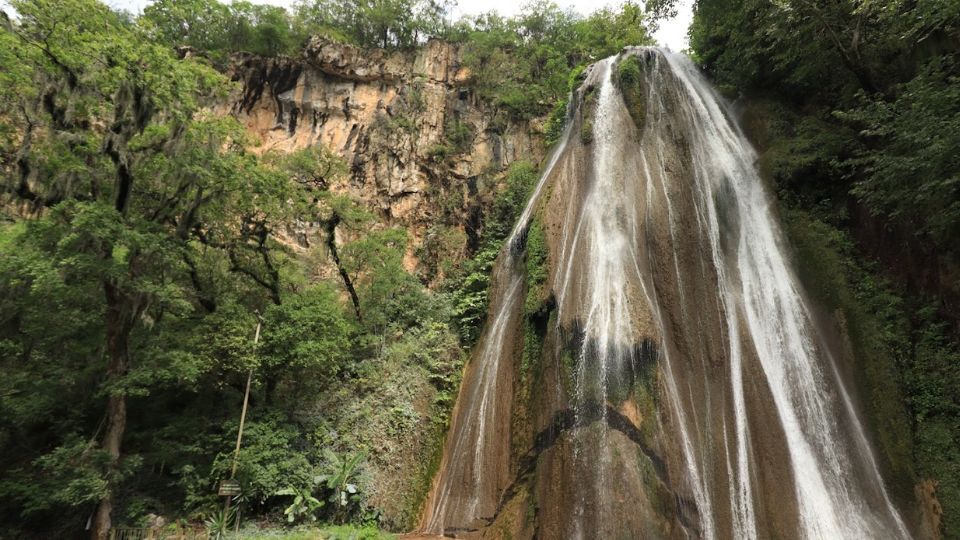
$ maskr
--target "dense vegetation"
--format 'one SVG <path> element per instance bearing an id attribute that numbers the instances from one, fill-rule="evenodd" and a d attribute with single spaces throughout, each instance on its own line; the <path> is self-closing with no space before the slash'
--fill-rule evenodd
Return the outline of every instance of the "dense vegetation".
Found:
<path id="1" fill-rule="evenodd" d="M 95 0 L 13 0 L 19 18 L 0 20 L 0 414 L 0 536 L 59 537 L 117 524 L 140 525 L 150 513 L 224 527 L 216 485 L 231 474 L 240 408 L 249 376 L 253 390 L 237 470 L 243 515 L 294 523 L 323 522 L 399 530 L 411 526 L 433 470 L 465 356 L 486 315 L 491 268 L 537 178 L 536 164 L 516 162 L 503 177 L 468 251 L 436 244 L 464 242 L 453 234 L 459 201 L 452 200 L 419 254 L 423 265 L 414 276 L 402 264 L 409 242 L 405 230 L 383 226 L 377 215 L 326 188 L 349 167 L 321 147 L 288 155 L 256 155 L 238 122 L 208 111 L 227 97 L 231 85 L 222 73 L 232 54 L 295 55 L 311 35 L 364 47 L 409 50 L 433 35 L 461 44 L 474 91 L 496 118 L 546 119 L 548 141 L 560 137 L 568 92 L 585 65 L 630 45 L 650 44 L 651 18 L 671 12 L 673 2 L 627 3 L 582 18 L 544 1 L 529 3 L 513 19 L 490 14 L 449 22 L 449 2 L 434 0 L 312 0 L 291 9 L 213 0 L 156 0 L 139 16 L 113 11 Z M 840 313 L 859 359 L 858 378 L 878 445 L 900 499 L 910 498 L 915 481 L 932 478 L 945 511 L 943 534 L 960 537 L 960 351 L 954 346 L 960 310 L 944 301 L 958 286 L 911 281 L 911 268 L 935 263 L 953 269 L 960 254 L 960 63 L 960 1 L 697 0 L 691 52 L 727 93 L 742 96 L 747 129 L 761 146 L 761 165 L 778 194 L 803 277 L 823 305 Z M 413 438 L 431 441 L 422 455 L 407 456 L 418 482 L 401 500 L 371 504 L 369 471 L 396 465 L 382 457 Z M 925 257 L 896 267 L 873 262 L 878 227 Z M 475 133 L 454 121 L 434 156 L 439 163 L 471 144 Z M 308 249 L 295 248 L 287 233 L 293 222 L 307 225 L 329 240 Z M 531 253 L 538 253 L 538 225 L 531 230 Z M 427 422 L 416 404 L 427 395 Z M 637 76 L 625 62 L 620 79 Z M 537 294 L 530 294 L 527 311 L 537 309 Z"/>
<path id="2" fill-rule="evenodd" d="M 222 62 L 230 53 L 247 52 L 264 55 L 296 54 L 307 38 L 316 35 L 365 47 L 402 48 L 414 47 L 427 37 L 442 34 L 447 27 L 445 19 L 451 4 L 446 0 L 310 0 L 297 3 L 292 11 L 279 7 L 240 1 L 227 4 L 212 0 L 157 0 L 145 8 L 141 22 L 152 39 L 172 44 L 191 47 Z"/>
<path id="3" fill-rule="evenodd" d="M 936 494 L 943 507 L 942 534 L 949 539 L 960 536 L 960 351 L 955 347 L 960 313 L 952 301 L 958 289 L 954 268 L 960 255 L 960 33 L 960 2 L 935 0 L 902 1 L 698 0 L 690 33 L 692 53 L 728 94 L 741 97 L 747 128 L 761 147 L 761 165 L 781 199 L 787 230 L 798 251 L 798 262 L 809 287 L 828 308 L 840 310 L 856 350 L 858 378 L 877 443 L 901 501 L 913 497 L 913 483 L 922 479 L 936 481 Z M 933 279 L 917 278 L 932 268 Z M 898 410 L 902 395 L 908 411 Z"/>
<path id="4" fill-rule="evenodd" d="M 431 0 L 321 0 L 299 3 L 293 11 L 241 2 L 222 4 L 213 0 L 157 0 L 138 16 L 114 11 L 95 0 L 12 0 L 17 18 L 3 17 L 0 40 L 0 374 L 0 524 L 3 537 L 30 537 L 103 536 L 110 526 L 143 524 L 152 513 L 224 530 L 229 520 L 216 493 L 219 480 L 232 476 L 240 410 L 248 379 L 253 390 L 235 471 L 244 495 L 234 502 L 246 516 L 296 524 L 318 522 L 401 529 L 411 527 L 433 472 L 465 355 L 485 316 L 490 269 L 538 174 L 535 164 L 515 163 L 486 211 L 477 245 L 466 256 L 441 251 L 433 275 L 412 275 L 402 264 L 409 242 L 405 230 L 383 226 L 377 215 L 326 187 L 349 170 L 339 158 L 321 147 L 286 155 L 251 153 L 253 142 L 234 119 L 209 112 L 228 97 L 231 85 L 222 72 L 232 53 L 295 54 L 310 34 L 357 45 L 404 49 L 437 35 L 462 43 L 478 95 L 503 114 L 529 118 L 564 109 L 570 71 L 629 44 L 649 42 L 645 14 L 632 3 L 579 18 L 545 2 L 529 4 L 516 19 L 489 15 L 448 24 L 448 4 Z M 400 499 L 371 504 L 369 472 L 398 466 L 387 459 L 416 439 L 431 441 L 421 455 L 406 456 L 404 475 L 419 479 Z M 308 249 L 295 246 L 287 228 L 296 222 L 328 239 Z M 444 153 L 461 151 L 473 135 L 452 124 Z"/>

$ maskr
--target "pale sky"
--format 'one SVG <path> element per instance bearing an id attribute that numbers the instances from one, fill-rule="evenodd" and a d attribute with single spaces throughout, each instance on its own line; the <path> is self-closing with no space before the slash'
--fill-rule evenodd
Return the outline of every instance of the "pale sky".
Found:
<path id="1" fill-rule="evenodd" d="M 670 20 L 662 21 L 659 30 L 653 35 L 659 43 L 675 51 L 682 51 L 687 48 L 687 30 L 692 18 L 692 0 L 678 0 L 678 16 Z M 459 0 L 453 14 L 455 18 L 460 15 L 484 13 L 490 11 L 497 11 L 506 16 L 515 14 L 525 2 L 522 0 Z M 562 9 L 570 8 L 582 14 L 587 14 L 605 4 L 615 5 L 619 2 L 598 0 L 554 0 Z M 139 13 L 151 0 L 104 0 L 109 6 Z M 295 0 L 253 0 L 254 3 L 291 7 Z M 6 7 L 4 0 L 0 0 L 0 7 Z"/>

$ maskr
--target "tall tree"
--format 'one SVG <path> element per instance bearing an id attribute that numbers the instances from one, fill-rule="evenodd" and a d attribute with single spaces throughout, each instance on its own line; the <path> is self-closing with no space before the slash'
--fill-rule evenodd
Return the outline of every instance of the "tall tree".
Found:
<path id="1" fill-rule="evenodd" d="M 285 176 L 275 169 L 260 166 L 256 158 L 244 152 L 244 132 L 235 121 L 201 112 L 207 99 L 225 95 L 227 80 L 198 62 L 178 59 L 171 49 L 151 42 L 144 27 L 130 23 L 94 0 L 19 0 L 12 3 L 21 17 L 4 39 L 13 47 L 12 59 L 28 69 L 35 91 L 24 95 L 8 113 L 16 129 L 23 133 L 17 152 L 18 171 L 5 182 L 6 191 L 18 204 L 29 203 L 41 216 L 43 236 L 39 246 L 67 276 L 67 283 L 99 283 L 101 294 L 104 359 L 100 390 L 107 401 L 99 445 L 108 458 L 105 483 L 92 522 L 93 538 L 106 538 L 111 525 L 115 488 L 120 477 L 131 369 L 136 363 L 131 344 L 135 331 L 194 301 L 208 311 L 216 308 L 197 267 L 203 249 L 222 251 L 232 270 L 263 286 L 278 303 L 280 280 L 271 220 L 286 211 L 289 194 Z M 20 241 L 28 242 L 35 237 L 27 233 Z"/>

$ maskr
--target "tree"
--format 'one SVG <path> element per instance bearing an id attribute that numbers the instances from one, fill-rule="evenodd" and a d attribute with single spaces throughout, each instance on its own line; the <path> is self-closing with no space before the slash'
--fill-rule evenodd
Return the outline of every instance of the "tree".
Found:
<path id="1" fill-rule="evenodd" d="M 104 361 L 100 390 L 106 401 L 103 428 L 97 438 L 106 457 L 105 482 L 93 521 L 94 538 L 105 538 L 111 524 L 115 489 L 121 476 L 122 443 L 127 426 L 127 400 L 136 359 L 131 344 L 134 335 L 160 319 L 197 307 L 211 312 L 217 305 L 203 280 L 198 262 L 204 249 L 217 250 L 230 260 L 232 270 L 250 278 L 278 298 L 280 285 L 270 222 L 282 212 L 289 188 L 285 177 L 244 152 L 244 134 L 237 122 L 199 113 L 203 101 L 224 94 L 225 78 L 191 59 L 179 60 L 171 49 L 151 42 L 147 28 L 130 24 L 94 0 L 22 0 L 12 3 L 22 19 L 12 28 L 15 60 L 28 67 L 36 93 L 24 95 L 12 117 L 24 134 L 18 150 L 18 171 L 5 184 L 7 193 L 20 203 L 27 202 L 42 212 L 38 223 L 17 240 L 35 248 L 57 268 L 69 288 L 99 284 L 101 317 Z"/>
<path id="2" fill-rule="evenodd" d="M 330 35 L 329 29 L 338 29 L 334 37 L 342 36 L 354 44 L 367 47 L 396 48 L 409 48 L 421 43 L 429 36 L 442 34 L 446 26 L 446 17 L 453 3 L 448 0 L 316 0 L 298 7 L 297 17 L 305 27 L 322 34 Z"/>
<path id="3" fill-rule="evenodd" d="M 625 46 L 653 44 L 647 27 L 651 22 L 637 4 L 625 1 L 618 9 L 604 8 L 585 18 L 561 9 L 553 2 L 542 0 L 525 4 L 517 17 L 506 19 L 494 13 L 464 19 L 448 33 L 449 38 L 463 42 L 463 59 L 474 75 L 476 91 L 483 97 L 504 107 L 516 117 L 527 118 L 546 114 L 559 102 L 565 101 L 569 91 L 569 74 L 574 70 L 604 57 L 618 53 Z"/>
<path id="4" fill-rule="evenodd" d="M 144 8 L 143 19 L 149 26 L 155 38 L 165 43 L 190 46 L 202 51 L 214 53 L 221 51 L 228 45 L 228 30 L 234 18 L 229 7 L 215 0 L 156 0 Z"/>
<path id="5" fill-rule="evenodd" d="M 335 378 L 340 372 L 351 351 L 351 335 L 354 331 L 352 324 L 345 318 L 335 292 L 329 286 L 319 285 L 290 296 L 283 304 L 270 306 L 266 311 L 261 352 L 261 364 L 257 374 L 266 378 L 267 400 L 272 399 L 274 390 L 281 377 L 293 381 L 299 386 L 305 381 L 315 381 L 321 388 Z"/>

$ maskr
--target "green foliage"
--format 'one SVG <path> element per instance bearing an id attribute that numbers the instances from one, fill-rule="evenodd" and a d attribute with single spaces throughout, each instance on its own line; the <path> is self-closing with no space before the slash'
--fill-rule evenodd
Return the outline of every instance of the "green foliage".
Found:
<path id="1" fill-rule="evenodd" d="M 616 72 L 617 78 L 617 82 L 624 87 L 635 85 L 640 83 L 642 79 L 643 69 L 640 58 L 634 55 L 630 55 L 618 62 Z"/>
<path id="2" fill-rule="evenodd" d="M 540 219 L 532 219 L 527 234 L 526 245 L 527 295 L 524 305 L 524 313 L 533 314 L 541 310 L 544 293 L 544 285 L 548 277 L 549 269 L 547 265 L 548 259 L 548 249 L 546 239 Z"/>
<path id="3" fill-rule="evenodd" d="M 356 481 L 358 466 L 365 456 L 361 453 L 341 456 L 329 450 L 324 450 L 324 472 L 313 477 L 311 485 L 304 487 L 288 487 L 277 491 L 276 495 L 293 497 L 291 504 L 284 511 L 289 523 L 300 522 L 305 520 L 316 521 L 318 512 L 327 502 L 331 503 L 332 511 L 326 516 L 341 524 L 359 511 L 361 498 Z M 323 493 L 324 501 L 314 495 L 318 489 Z"/>
<path id="4" fill-rule="evenodd" d="M 785 213 L 788 234 L 798 251 L 796 259 L 804 283 L 820 302 L 841 314 L 845 330 L 852 342 L 858 386 L 864 395 L 868 422 L 875 434 L 884 466 L 900 500 L 910 501 L 913 495 L 913 482 L 916 477 L 939 479 L 938 499 L 944 508 L 944 531 L 955 531 L 960 481 L 960 453 L 956 450 L 959 431 L 955 419 L 960 406 L 958 399 L 960 352 L 948 338 L 947 326 L 938 321 L 934 310 L 927 306 L 912 306 L 867 264 L 858 257 L 853 244 L 846 234 L 800 210 L 792 209 Z"/>
<path id="5" fill-rule="evenodd" d="M 246 305 L 247 309 L 267 303 L 262 286 L 277 293 L 281 285 L 269 276 L 280 264 L 268 230 L 273 219 L 286 219 L 286 202 L 293 194 L 285 178 L 244 151 L 245 137 L 238 122 L 200 112 L 201 104 L 226 95 L 227 79 L 192 59 L 178 59 L 172 50 L 150 41 L 148 29 L 90 0 L 55 2 L 35 0 L 15 3 L 20 20 L 3 34 L 20 68 L 44 99 L 25 94 L 20 102 L 2 111 L 3 123 L 22 133 L 18 170 L 4 169 L 5 205 L 42 210 L 5 243 L 0 288 L 11 293 L 0 321 L 3 372 L 18 386 L 4 394 L 0 450 L 7 457 L 2 472 L 21 486 L 56 480 L 61 487 L 29 492 L 11 484 L 0 501 L 0 519 L 55 537 L 109 499 L 118 501 L 147 457 L 138 452 L 153 445 L 114 448 L 106 439 L 127 440 L 123 428 L 149 425 L 136 413 L 139 400 L 191 391 L 204 376 L 228 375 L 252 360 L 238 343 L 239 328 L 224 310 L 223 318 L 200 322 L 222 305 Z M 197 347 L 196 328 L 225 330 L 204 349 Z M 246 354 L 221 365 L 213 357 L 222 352 Z M 128 415 L 127 422 L 112 422 L 116 414 Z"/>
<path id="6" fill-rule="evenodd" d="M 459 228 L 438 224 L 429 229 L 417 254 L 421 267 L 421 279 L 428 283 L 439 276 L 448 276 L 455 271 L 457 263 L 459 263 L 467 240 L 466 234 Z M 451 201 L 451 205 L 463 206 L 463 194 L 458 191 L 440 201 L 441 208 L 445 207 L 444 202 Z M 452 214 L 456 210 L 446 207 L 445 212 Z"/>
<path id="7" fill-rule="evenodd" d="M 359 292 L 361 309 L 364 314 L 363 325 L 371 337 L 381 340 L 389 333 L 398 329 L 416 326 L 427 320 L 444 318 L 443 308 L 435 297 L 427 293 L 417 278 L 406 271 L 404 266 L 407 244 L 407 232 L 399 228 L 389 228 L 370 232 L 359 239 L 344 246 L 342 250 L 343 266 L 349 273 Z"/>
<path id="8" fill-rule="evenodd" d="M 939 56 L 931 59 L 913 79 L 895 87 L 895 99 L 889 100 L 883 97 L 861 95 L 861 104 L 840 117 L 859 126 L 866 142 L 849 162 L 867 174 L 853 185 L 853 193 L 878 212 L 897 220 L 915 224 L 918 233 L 930 235 L 936 243 L 956 252 L 960 249 L 960 156 L 960 68 L 952 56 Z"/>
<path id="9" fill-rule="evenodd" d="M 149 22 L 153 37 L 171 45 L 192 47 L 222 62 L 231 53 L 243 51 L 266 56 L 295 53 L 309 36 L 319 35 L 337 42 L 347 42 L 366 47 L 407 48 L 417 45 L 429 36 L 441 34 L 446 26 L 446 17 L 450 9 L 449 2 L 433 0 L 319 0 L 299 2 L 291 12 L 283 8 L 244 1 L 222 3 L 217 0 L 157 0 L 144 9 L 143 19 Z"/>
<path id="10" fill-rule="evenodd" d="M 448 164 L 451 159 L 470 150 L 476 135 L 471 124 L 456 118 L 450 118 L 445 122 L 443 138 L 426 149 L 426 157 L 437 164 Z M 412 133 L 415 129 L 413 121 L 401 114 L 392 117 L 389 121 L 392 127 L 398 127 Z M 424 106 L 423 99 L 419 92 L 415 89 L 413 93 L 412 103 L 408 104 L 412 110 L 412 114 L 421 114 Z"/>
<path id="11" fill-rule="evenodd" d="M 307 526 L 301 526 L 288 529 L 249 527 L 242 528 L 239 534 L 233 537 L 237 540 L 315 540 L 319 539 L 326 540 L 391 540 L 396 537 L 383 532 L 372 526 L 337 525 L 318 528 Z"/>
<path id="12" fill-rule="evenodd" d="M 484 224 L 482 246 L 472 258 L 464 262 L 459 275 L 453 277 L 448 285 L 452 294 L 453 310 L 452 314 L 464 343 L 471 344 L 477 339 L 488 309 L 490 280 L 494 264 L 505 240 L 522 212 L 539 177 L 536 169 L 531 163 L 520 161 L 513 164 L 505 179 L 506 186 L 496 197 Z"/>
<path id="13" fill-rule="evenodd" d="M 292 502 L 284 511 L 288 523 L 302 522 L 303 520 L 316 521 L 316 512 L 326 504 L 312 495 L 312 489 L 306 488 L 297 488 L 290 487 L 279 490 L 276 495 L 280 496 L 293 496 Z"/>
<path id="14" fill-rule="evenodd" d="M 446 139 L 452 146 L 455 152 L 462 153 L 468 150 L 472 144 L 475 137 L 475 134 L 471 125 L 455 119 L 448 122 L 445 126 L 445 135 Z"/>
<path id="15" fill-rule="evenodd" d="M 451 293 L 453 297 L 453 308 L 452 315 L 457 324 L 460 335 L 465 344 L 472 344 L 477 340 L 488 309 L 489 297 L 490 277 L 499 252 L 500 243 L 492 243 L 479 251 L 470 259 L 465 262 L 461 270 L 461 274 L 452 279 Z"/>
<path id="16" fill-rule="evenodd" d="M 909 352 L 904 344 L 909 340 L 909 328 L 902 312 L 904 302 L 892 292 L 891 285 L 872 273 L 857 258 L 852 242 L 843 232 L 799 210 L 788 210 L 785 214 L 788 234 L 797 250 L 796 260 L 803 282 L 821 304 L 841 314 L 844 328 L 853 345 L 858 385 L 865 398 L 868 411 L 868 421 L 877 435 L 880 450 L 889 475 L 901 496 L 908 497 L 912 490 L 913 467 L 911 452 L 910 422 L 903 408 L 902 390 L 898 382 L 898 368 L 903 365 Z"/>
<path id="17" fill-rule="evenodd" d="M 441 34 L 446 27 L 446 18 L 452 4 L 445 0 L 316 0 L 306 2 L 298 9 L 298 15 L 308 27 L 321 27 L 338 28 L 354 43 L 362 46 L 388 48 L 408 48 L 414 46 L 429 37 Z"/>
<path id="18" fill-rule="evenodd" d="M 350 357 L 351 334 L 353 330 L 344 313 L 337 295 L 331 287 L 321 284 L 292 295 L 282 304 L 269 306 L 264 315 L 264 326 L 260 351 L 260 363 L 257 373 L 267 379 L 283 377 L 301 381 L 308 380 L 320 384 L 329 381 L 338 374 L 342 364 Z"/>
<path id="19" fill-rule="evenodd" d="M 958 109 L 956 50 L 947 37 L 960 23 L 960 10 L 940 2 L 835 2 L 827 4 L 797 0 L 778 2 L 702 0 L 697 3 L 690 43 L 704 67 L 722 83 L 733 85 L 741 91 L 771 95 L 805 107 L 796 139 L 810 141 L 808 154 L 817 153 L 833 170 L 814 171 L 818 178 L 827 175 L 865 203 L 873 213 L 909 227 L 942 249 L 957 251 L 958 220 L 956 181 L 960 141 L 957 137 Z"/>
<path id="20" fill-rule="evenodd" d="M 512 164 L 504 180 L 506 184 L 502 192 L 498 193 L 492 205 L 489 215 L 484 224 L 484 236 L 491 242 L 501 242 L 508 236 L 522 212 L 539 178 L 539 172 L 534 165 L 526 161 L 518 161 Z"/>
<path id="21" fill-rule="evenodd" d="M 274 414 L 258 419 L 248 419 L 244 429 L 244 439 L 239 457 L 236 478 L 240 483 L 246 498 L 262 504 L 286 487 L 304 488 L 311 485 L 313 466 L 308 458 L 310 454 L 303 451 L 302 436 L 297 428 L 284 420 L 281 415 Z M 218 456 L 211 470 L 211 479 L 229 477 L 233 462 L 233 449 L 225 446 L 224 451 Z M 227 432 L 236 432 L 237 426 L 235 422 Z"/>
<path id="22" fill-rule="evenodd" d="M 328 450 L 325 453 L 326 473 L 319 476 L 316 480 L 325 485 L 329 493 L 328 502 L 332 503 L 336 509 L 334 513 L 334 521 L 341 524 L 347 520 L 351 512 L 357 510 L 360 499 L 357 485 L 354 483 L 358 465 L 364 456 L 361 452 L 350 456 L 341 456 Z"/>
<path id="23" fill-rule="evenodd" d="M 641 8 L 635 3 L 625 2 L 618 9 L 603 8 L 584 18 L 561 10 L 556 4 L 546 1 L 534 1 L 525 5 L 517 17 L 506 19 L 494 13 L 461 20 L 449 31 L 448 38 L 464 42 L 464 63 L 474 75 L 476 90 L 480 96 L 504 107 L 519 119 L 545 115 L 568 95 L 570 70 L 618 52 L 625 46 L 651 44 L 652 40 L 647 31 L 647 19 Z"/>
<path id="24" fill-rule="evenodd" d="M 330 185 L 345 178 L 348 172 L 346 163 L 342 158 L 323 145 L 313 145 L 306 148 L 283 154 L 268 152 L 263 158 L 269 162 L 274 164 L 279 168 L 292 180 L 311 191 L 317 197 L 334 197 L 326 191 Z M 351 209 L 348 213 L 346 208 L 347 202 L 342 201 L 330 203 L 351 225 L 358 219 L 346 219 L 358 210 Z"/>
<path id="25" fill-rule="evenodd" d="M 214 513 L 213 515 L 206 519 L 204 523 L 206 527 L 207 531 L 214 540 L 223 540 L 227 538 L 235 521 L 237 513 L 237 508 L 232 508 L 228 510 L 224 509 Z"/>
<path id="26" fill-rule="evenodd" d="M 559 142 L 563 134 L 566 122 L 567 111 L 569 100 L 566 98 L 557 101 L 547 120 L 544 137 L 544 141 L 547 146 L 552 146 Z"/>
<path id="27" fill-rule="evenodd" d="M 326 527 L 320 531 L 320 536 L 326 540 L 391 540 L 395 536 L 386 534 L 373 527 L 360 527 L 342 526 Z"/>
<path id="28" fill-rule="evenodd" d="M 429 159 L 437 163 L 442 163 L 455 154 L 455 150 L 453 146 L 447 143 L 438 143 L 433 145 L 432 145 L 427 149 L 426 154 Z"/>
<path id="29" fill-rule="evenodd" d="M 772 181 L 771 187 L 784 202 L 806 208 L 815 208 L 819 216 L 828 217 L 831 223 L 841 223 L 846 217 L 845 199 L 849 186 L 847 179 L 852 169 L 839 158 L 850 155 L 856 146 L 855 131 L 833 124 L 829 115 L 803 114 L 792 107 L 769 99 L 753 99 L 743 110 L 743 128 L 763 149 L 759 157 L 758 165 L 764 177 Z"/>
<path id="30" fill-rule="evenodd" d="M 638 129 L 642 129 L 645 122 L 645 111 L 644 107 L 646 90 L 642 85 L 643 81 L 643 68 L 640 57 L 631 54 L 617 63 L 615 80 L 620 90 L 630 115 Z"/>

